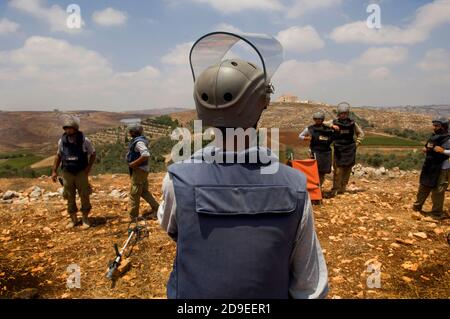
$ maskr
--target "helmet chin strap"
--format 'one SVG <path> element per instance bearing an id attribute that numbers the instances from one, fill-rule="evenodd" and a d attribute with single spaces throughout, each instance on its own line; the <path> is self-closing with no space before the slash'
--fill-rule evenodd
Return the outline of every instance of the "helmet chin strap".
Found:
<path id="1" fill-rule="evenodd" d="M 445 133 L 445 132 L 444 128 L 441 127 L 437 130 L 435 130 L 436 135 L 437 134 L 441 134 Z"/>

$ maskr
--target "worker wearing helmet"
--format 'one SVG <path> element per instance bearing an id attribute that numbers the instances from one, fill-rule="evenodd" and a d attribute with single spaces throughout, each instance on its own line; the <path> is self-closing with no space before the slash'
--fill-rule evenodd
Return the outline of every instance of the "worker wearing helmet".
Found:
<path id="1" fill-rule="evenodd" d="M 149 142 L 143 134 L 143 129 L 142 125 L 136 123 L 128 126 L 128 130 L 129 134 L 132 139 L 129 143 L 126 159 L 128 164 L 131 181 L 131 185 L 129 197 L 130 199 L 130 209 L 129 214 L 132 221 L 139 217 L 140 199 L 141 197 L 148 202 L 151 207 L 151 211 L 150 214 L 155 216 L 159 206 L 158 202 L 154 198 L 152 194 L 149 190 L 148 178 L 149 170 L 149 163 L 150 153 L 148 147 Z"/>
<path id="2" fill-rule="evenodd" d="M 325 124 L 332 126 L 331 127 L 336 131 L 333 138 L 334 154 L 333 166 L 334 170 L 333 179 L 333 188 L 331 194 L 333 196 L 344 193 L 348 184 L 352 170 L 352 169 L 356 162 L 356 152 L 357 148 L 362 142 L 364 138 L 364 133 L 360 126 L 352 119 L 350 117 L 350 105 L 346 102 L 341 102 L 337 108 L 337 119 Z"/>
<path id="3" fill-rule="evenodd" d="M 74 228 L 79 222 L 77 218 L 78 208 L 76 202 L 76 193 L 78 192 L 81 201 L 82 223 L 82 228 L 87 229 L 91 226 L 88 217 L 92 207 L 90 201 L 91 188 L 89 184 L 88 177 L 90 173 L 96 157 L 95 150 L 91 142 L 79 129 L 80 122 L 77 117 L 70 115 L 66 115 L 63 119 L 63 125 L 64 133 L 58 143 L 58 149 L 52 169 L 52 179 L 55 183 L 58 176 L 57 172 L 61 163 L 64 192 L 63 190 L 64 197 L 67 201 L 67 209 L 70 219 L 66 227 L 68 229 Z"/>
<path id="4" fill-rule="evenodd" d="M 325 179 L 325 175 L 331 173 L 332 161 L 332 154 L 331 145 L 333 141 L 333 129 L 325 125 L 324 126 L 325 113 L 321 111 L 314 113 L 313 118 L 315 124 L 308 127 L 299 135 L 299 139 L 310 142 L 310 151 L 311 157 L 317 160 L 320 182 L 320 186 L 321 188 Z"/>
<path id="5" fill-rule="evenodd" d="M 278 170 L 272 174 L 261 174 L 262 168 L 273 165 L 260 162 L 237 163 L 232 159 L 241 154 L 268 154 L 273 162 L 277 159 L 268 149 L 259 147 L 239 149 L 214 147 L 214 152 L 228 159 L 224 162 L 206 162 L 203 158 L 204 150 L 198 151 L 188 160 L 171 165 L 163 183 L 163 201 L 158 212 L 158 218 L 162 226 L 177 243 L 177 253 L 167 287 L 167 297 L 188 299 L 199 298 L 320 298 L 327 294 L 327 271 L 322 252 L 314 229 L 312 209 L 306 188 L 306 180 L 303 174 L 283 164 L 279 164 Z M 255 128 L 263 111 L 269 104 L 272 90 L 263 70 L 244 60 L 232 59 L 222 61 L 205 69 L 195 81 L 194 96 L 198 117 L 204 125 L 220 129 Z M 224 141 L 230 136 L 224 135 Z"/>
<path id="6" fill-rule="evenodd" d="M 432 120 L 434 132 L 427 142 L 423 150 L 426 155 L 425 161 L 422 168 L 420 176 L 420 185 L 417 195 L 417 199 L 413 206 L 414 211 L 421 211 L 426 200 L 430 193 L 432 193 L 431 199 L 433 204 L 431 214 L 434 217 L 439 219 L 445 217 L 444 205 L 445 197 L 445 193 L 450 182 L 450 143 L 449 122 L 447 118 L 443 117 L 439 117 Z"/>

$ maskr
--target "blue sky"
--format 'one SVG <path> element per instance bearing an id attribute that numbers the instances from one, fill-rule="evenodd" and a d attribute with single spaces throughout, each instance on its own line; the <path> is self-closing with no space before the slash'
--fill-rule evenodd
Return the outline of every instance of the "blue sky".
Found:
<path id="1" fill-rule="evenodd" d="M 88 0 L 54 1 L 49 0 L 0 0 L 0 109 L 7 110 L 73 109 L 130 110 L 169 107 L 193 107 L 192 92 L 193 84 L 188 65 L 188 52 L 193 41 L 208 32 L 220 30 L 238 30 L 243 32 L 264 33 L 274 36 L 284 45 L 286 59 L 273 79 L 277 94 L 290 93 L 297 95 L 303 100 L 312 100 L 335 104 L 343 100 L 359 105 L 450 104 L 450 0 L 384 0 L 372 1 L 350 0 L 158 0 L 151 1 L 133 0 L 124 1 Z M 73 3 L 79 4 L 84 25 L 80 30 L 75 32 L 66 27 L 66 7 Z M 379 31 L 368 28 L 366 7 L 373 2 L 380 6 L 382 27 Z"/>

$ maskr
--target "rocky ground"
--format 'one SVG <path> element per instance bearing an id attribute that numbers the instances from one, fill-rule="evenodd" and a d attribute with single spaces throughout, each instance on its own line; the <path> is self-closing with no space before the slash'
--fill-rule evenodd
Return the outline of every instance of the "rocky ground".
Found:
<path id="1" fill-rule="evenodd" d="M 113 243 L 122 244 L 126 238 L 128 225 L 127 207 L 128 177 L 124 175 L 99 175 L 90 179 L 95 192 L 92 197 L 93 209 L 91 216 L 92 228 L 84 231 L 80 229 L 66 230 L 65 203 L 60 194 L 60 185 L 52 183 L 48 178 L 30 179 L 0 179 L 0 298 L 26 297 L 53 298 L 165 298 L 165 285 L 169 275 L 176 246 L 153 219 L 148 222 L 150 237 L 138 243 L 127 261 L 128 267 L 113 286 L 105 276 L 108 263 L 114 256 Z M 450 219 L 437 220 L 411 210 L 418 184 L 418 173 L 366 168 L 357 166 L 347 193 L 332 199 L 324 200 L 322 205 L 314 207 L 317 231 L 327 262 L 330 280 L 330 298 L 450 298 L 450 247 L 446 237 L 450 230 Z M 68 289 L 66 285 L 69 274 L 67 267 L 72 264 L 78 264 L 81 272 L 81 288 Z M 160 190 L 163 174 L 152 174 L 149 178 L 151 190 L 157 199 L 161 196 Z M 447 191 L 446 204 L 448 209 L 450 201 L 450 193 Z M 331 180 L 326 180 L 325 189 L 331 188 Z M 426 203 L 425 210 L 430 210 L 430 203 Z M 147 204 L 142 204 L 142 210 L 147 209 Z"/>

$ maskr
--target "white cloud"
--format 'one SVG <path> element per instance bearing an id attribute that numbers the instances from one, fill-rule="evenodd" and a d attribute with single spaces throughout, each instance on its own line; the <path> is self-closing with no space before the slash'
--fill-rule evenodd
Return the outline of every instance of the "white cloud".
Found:
<path id="1" fill-rule="evenodd" d="M 368 44 L 413 44 L 424 41 L 428 35 L 424 30 L 413 28 L 404 29 L 394 26 L 382 26 L 382 28 L 378 30 L 368 28 L 365 21 L 360 21 L 347 24 L 336 28 L 331 32 L 330 37 L 333 40 L 338 43 L 349 43 L 356 42 Z"/>
<path id="2" fill-rule="evenodd" d="M 0 35 L 3 35 L 16 32 L 19 29 L 20 25 L 14 22 L 7 19 L 7 18 L 4 18 L 0 19 Z"/>
<path id="3" fill-rule="evenodd" d="M 436 27 L 445 24 L 450 23 L 450 0 L 436 0 L 431 3 L 429 3 L 419 8 L 416 12 L 416 16 L 415 20 L 413 24 L 415 28 L 418 28 L 423 30 L 430 31 Z"/>
<path id="4" fill-rule="evenodd" d="M 312 12 L 341 4 L 342 0 L 295 0 L 294 5 L 287 10 L 287 14 L 288 18 L 297 18 L 305 14 Z"/>
<path id="5" fill-rule="evenodd" d="M 284 7 L 280 1 L 276 0 L 190 0 L 199 4 L 208 4 L 216 10 L 222 13 L 232 13 L 244 11 L 249 10 L 272 10 L 279 11 L 284 9 Z"/>
<path id="6" fill-rule="evenodd" d="M 422 42 L 428 38 L 433 29 L 444 24 L 450 23 L 450 0 L 436 0 L 431 3 L 425 5 L 419 8 L 416 12 L 415 18 L 411 24 L 405 27 L 401 27 L 390 25 L 383 25 L 380 30 L 368 28 L 365 21 L 360 21 L 347 24 L 338 27 L 333 30 L 330 35 L 331 39 L 339 43 L 350 43 L 354 42 L 372 44 L 403 44 L 408 45 Z"/>
<path id="7" fill-rule="evenodd" d="M 403 47 L 395 46 L 393 47 L 376 47 L 370 48 L 363 53 L 355 62 L 362 65 L 389 65 L 398 64 L 403 62 L 407 60 L 408 56 L 408 49 Z"/>
<path id="8" fill-rule="evenodd" d="M 124 25 L 127 21 L 128 17 L 126 12 L 120 11 L 110 7 L 107 8 L 101 11 L 95 11 L 92 16 L 94 22 L 99 25 L 104 27 L 117 26 Z"/>
<path id="9" fill-rule="evenodd" d="M 449 50 L 437 48 L 438 49 L 433 49 L 426 52 L 425 56 L 422 61 L 418 63 L 418 67 L 423 70 L 431 72 L 432 71 L 446 71 L 450 70 L 450 52 Z"/>
<path id="10" fill-rule="evenodd" d="M 189 56 L 190 50 L 194 43 L 195 42 L 187 42 L 178 45 L 172 50 L 161 58 L 161 62 L 165 64 L 172 65 L 189 65 Z"/>
<path id="11" fill-rule="evenodd" d="M 389 77 L 391 73 L 391 72 L 388 68 L 384 67 L 379 67 L 381 68 L 377 68 L 370 71 L 369 75 L 368 75 L 370 79 L 377 80 L 383 80 Z"/>
<path id="12" fill-rule="evenodd" d="M 71 29 L 67 27 L 67 14 L 65 10 L 61 7 L 57 5 L 53 5 L 50 7 L 46 6 L 46 0 L 11 0 L 9 3 L 10 6 L 18 10 L 26 13 L 46 23 L 50 26 L 50 30 L 54 32 L 64 32 L 68 33 L 73 34 L 79 33 L 81 29 Z M 84 22 L 81 23 L 84 25 Z"/>
<path id="13" fill-rule="evenodd" d="M 46 37 L 33 36 L 27 39 L 23 46 L 15 50 L 5 51 L 0 51 L 0 92 L 2 108 L 13 109 L 59 108 L 117 110 L 135 109 L 157 107 L 192 106 L 185 103 L 192 100 L 192 78 L 188 68 L 172 67 L 164 71 L 164 78 L 160 69 L 150 65 L 146 66 L 136 71 L 126 72 L 116 72 L 105 57 L 98 53 L 79 46 L 75 46 L 64 40 Z"/>
<path id="14" fill-rule="evenodd" d="M 4 63 L 8 65 L 12 70 L 18 71 L 17 77 L 24 76 L 28 78 L 38 77 L 42 80 L 55 81 L 69 82 L 73 79 L 93 76 L 95 78 L 111 76 L 113 72 L 107 60 L 97 53 L 80 47 L 73 46 L 66 41 L 52 38 L 35 36 L 27 39 L 23 47 L 16 50 L 2 52 Z M 12 79 L 17 76 L 12 74 Z"/>
<path id="15" fill-rule="evenodd" d="M 311 51 L 323 48 L 325 45 L 323 41 L 317 32 L 312 26 L 308 25 L 309 26 L 302 27 L 294 26 L 280 32 L 278 34 L 276 37 L 280 42 L 283 46 L 285 50 L 300 53 Z"/>
<path id="16" fill-rule="evenodd" d="M 289 87 L 292 86 L 300 88 L 311 87 L 319 83 L 337 79 L 341 77 L 350 75 L 352 72 L 352 68 L 348 65 L 328 60 L 322 60 L 315 62 L 302 62 L 295 60 L 288 60 L 281 65 L 274 78 L 273 82 L 275 83 L 280 82 Z"/>
<path id="17" fill-rule="evenodd" d="M 224 23 L 220 23 L 214 27 L 214 31 L 222 31 L 234 33 L 243 33 L 243 31 L 236 27 L 230 24 Z"/>
<path id="18" fill-rule="evenodd" d="M 341 4 L 343 0 L 190 0 L 190 2 L 208 5 L 217 11 L 223 14 L 230 14 L 239 12 L 258 11 L 275 12 L 280 13 L 289 18 L 297 18 L 305 14 L 314 12 Z M 184 2 L 180 0 L 165 0 L 168 4 L 168 5 L 173 7 Z"/>

